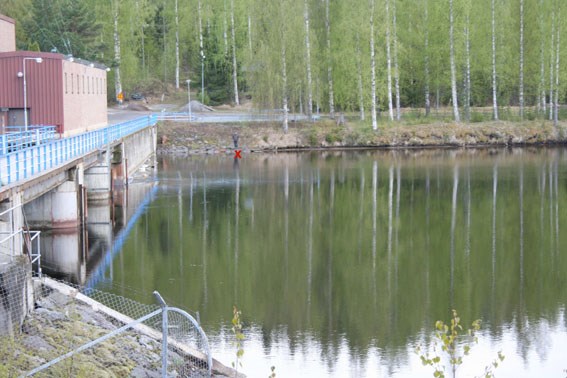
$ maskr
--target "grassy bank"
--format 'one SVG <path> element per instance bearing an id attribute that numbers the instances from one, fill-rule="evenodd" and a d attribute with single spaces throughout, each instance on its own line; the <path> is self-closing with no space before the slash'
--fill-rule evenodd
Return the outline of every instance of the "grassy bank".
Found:
<path id="1" fill-rule="evenodd" d="M 333 148 L 370 147 L 460 147 L 558 144 L 567 142 L 567 124 L 561 123 L 555 128 L 551 122 L 542 120 L 520 121 L 487 121 L 467 124 L 437 121 L 429 123 L 414 123 L 417 119 L 411 119 L 402 123 L 383 123 L 377 130 L 373 130 L 365 123 L 353 121 L 338 125 L 334 120 L 323 120 L 311 123 L 305 122 L 292 123 L 287 133 L 283 132 L 280 124 L 273 123 L 221 124 L 195 124 L 168 122 L 160 123 L 158 130 L 160 144 L 159 149 L 162 153 L 205 153 L 219 152 L 233 148 L 232 135 L 236 132 L 239 136 L 239 148 L 254 151 L 281 149 Z"/>

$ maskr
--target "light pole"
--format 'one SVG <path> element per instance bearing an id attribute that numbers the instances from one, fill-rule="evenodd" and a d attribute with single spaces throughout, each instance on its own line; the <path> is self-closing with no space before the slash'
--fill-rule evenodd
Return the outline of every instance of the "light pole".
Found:
<path id="1" fill-rule="evenodd" d="M 191 80 L 186 80 L 187 84 L 188 94 L 188 108 L 189 118 L 189 122 L 191 122 L 192 118 L 191 100 L 190 95 L 190 84 Z"/>
<path id="2" fill-rule="evenodd" d="M 26 61 L 28 60 L 32 60 L 36 62 L 37 63 L 42 63 L 42 57 L 32 58 L 27 57 L 29 58 L 23 58 L 23 81 L 24 103 L 24 120 L 25 132 L 29 131 L 28 130 L 28 125 L 27 104 L 27 92 L 26 73 Z"/>

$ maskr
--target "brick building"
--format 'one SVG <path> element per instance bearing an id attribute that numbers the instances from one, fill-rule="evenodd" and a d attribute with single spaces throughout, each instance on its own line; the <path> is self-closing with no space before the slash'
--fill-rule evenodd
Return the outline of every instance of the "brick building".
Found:
<path id="1" fill-rule="evenodd" d="M 0 14 L 0 125 L 3 131 L 5 126 L 23 126 L 25 122 L 25 107 L 27 111 L 28 125 L 55 125 L 62 136 L 68 136 L 107 125 L 107 102 L 106 67 L 98 64 L 68 57 L 62 54 L 24 51 L 15 51 L 15 21 Z"/>

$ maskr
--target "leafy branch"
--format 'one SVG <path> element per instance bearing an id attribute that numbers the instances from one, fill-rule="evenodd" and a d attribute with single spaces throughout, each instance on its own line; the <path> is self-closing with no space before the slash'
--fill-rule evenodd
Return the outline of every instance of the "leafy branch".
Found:
<path id="1" fill-rule="evenodd" d="M 242 331 L 241 316 L 241 312 L 234 304 L 233 308 L 232 331 L 235 337 L 236 355 L 236 361 L 232 363 L 232 367 L 236 369 L 236 374 L 238 370 L 238 366 L 242 367 L 242 363 L 240 361 L 244 353 L 244 348 L 243 350 L 242 342 L 244 339 L 244 335 Z"/>
<path id="2" fill-rule="evenodd" d="M 468 356 L 472 347 L 479 342 L 476 334 L 480 329 L 481 323 L 478 319 L 472 322 L 471 327 L 465 332 L 461 324 L 461 320 L 456 310 L 452 310 L 452 317 L 449 324 L 439 320 L 435 323 L 435 340 L 432 349 L 432 354 L 423 350 L 419 345 L 416 349 L 416 352 L 419 356 L 423 365 L 428 366 L 432 366 L 434 370 L 433 376 L 437 378 L 444 378 L 446 373 L 447 367 L 442 363 L 443 357 L 449 361 L 449 365 L 452 377 L 456 377 L 457 368 L 463 363 L 463 357 Z M 482 377 L 489 378 L 494 377 L 493 372 L 506 357 L 499 351 L 496 358 L 488 365 L 484 369 Z"/>

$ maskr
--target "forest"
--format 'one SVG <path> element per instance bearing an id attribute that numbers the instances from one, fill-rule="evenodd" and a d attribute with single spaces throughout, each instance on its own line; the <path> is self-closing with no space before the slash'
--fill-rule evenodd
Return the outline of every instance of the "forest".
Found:
<path id="1" fill-rule="evenodd" d="M 53 51 L 103 63 L 112 68 L 109 74 L 109 102 L 119 93 L 155 92 L 187 88 L 189 79 L 199 99 L 208 104 L 230 103 L 237 105 L 250 98 L 257 108 L 314 114 L 328 113 L 332 119 L 339 112 L 353 114 L 376 128 L 379 117 L 395 121 L 412 109 L 425 116 L 441 108 L 449 109 L 455 121 L 475 121 L 475 109 L 481 108 L 495 120 L 504 118 L 514 120 L 544 118 L 557 121 L 559 105 L 566 93 L 565 52 L 565 3 L 558 0 L 220 0 L 0 0 L 0 12 L 17 20 L 17 48 L 25 50 Z"/>

